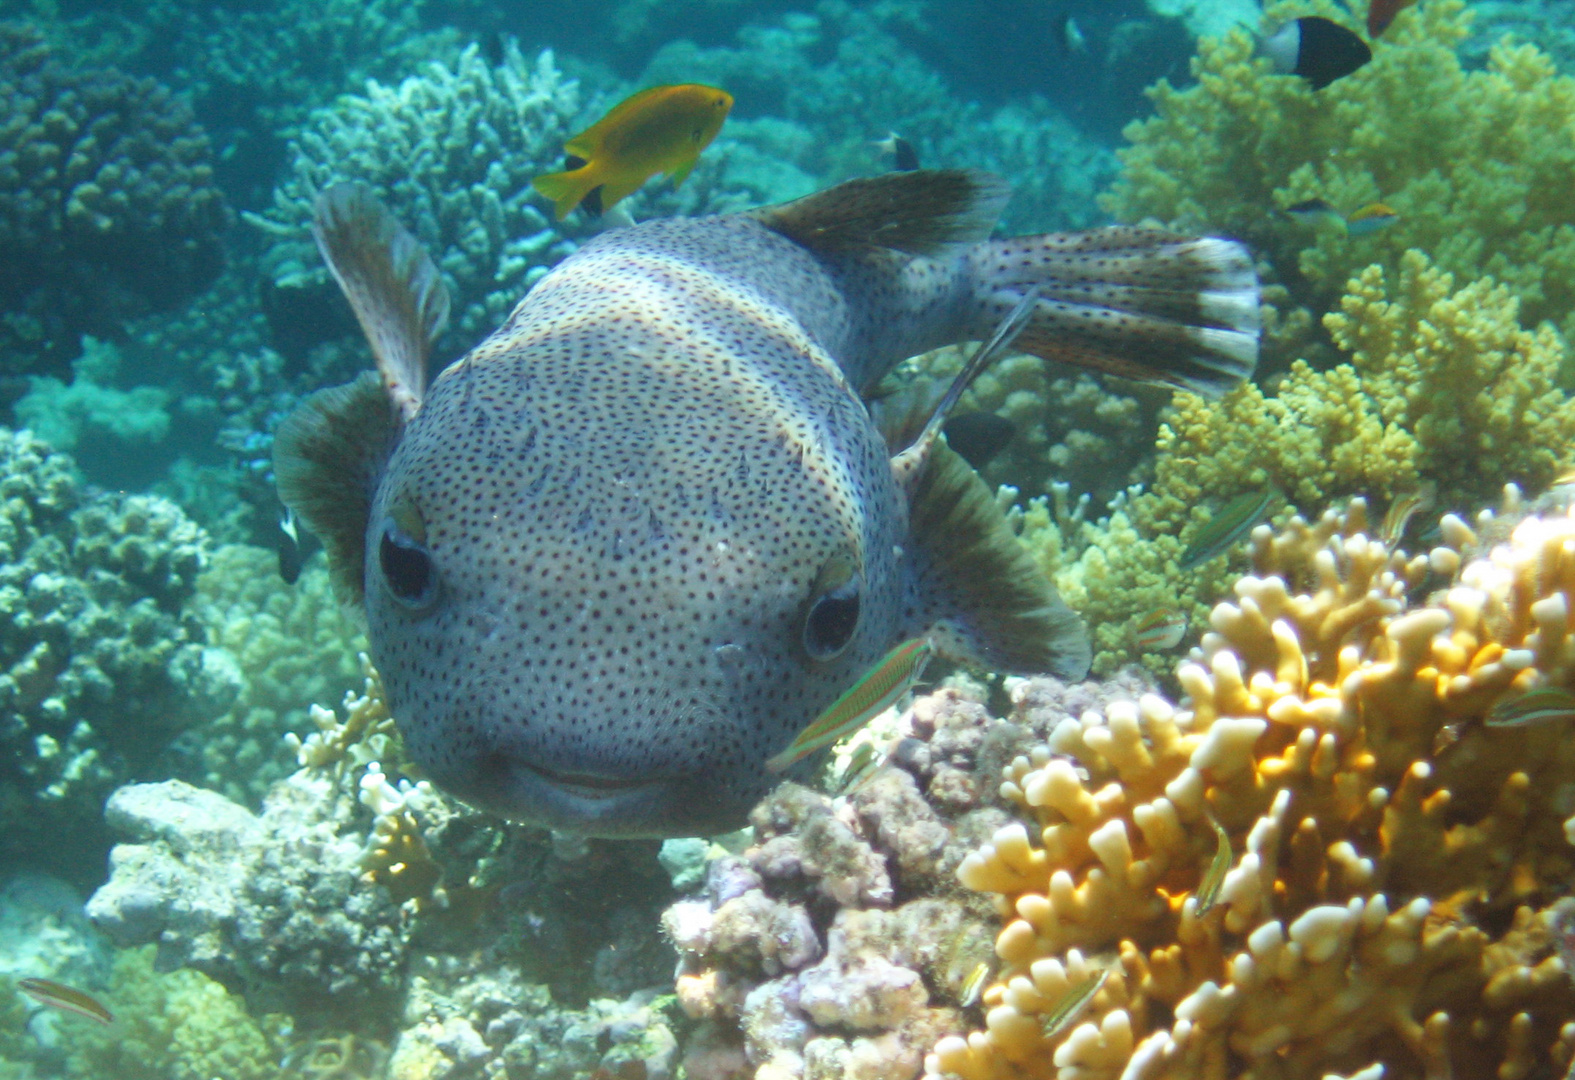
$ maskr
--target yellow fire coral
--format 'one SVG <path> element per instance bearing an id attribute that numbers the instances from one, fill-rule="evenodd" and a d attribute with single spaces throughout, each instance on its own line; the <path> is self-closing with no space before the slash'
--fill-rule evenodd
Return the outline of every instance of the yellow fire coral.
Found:
<path id="1" fill-rule="evenodd" d="M 1129 628 L 1133 617 L 1156 606 L 1175 607 L 1202 621 L 1207 600 L 1222 593 L 1227 579 L 1220 559 L 1187 576 L 1174 569 L 1180 555 L 1217 507 L 1236 494 L 1273 484 L 1295 506 L 1313 511 L 1361 491 L 1388 501 L 1433 480 L 1445 505 L 1480 505 L 1507 479 L 1535 488 L 1546 484 L 1575 447 L 1575 403 L 1556 383 L 1567 353 L 1558 334 L 1546 325 L 1534 331 L 1520 327 L 1516 298 L 1488 278 L 1456 289 L 1453 279 L 1416 250 L 1403 255 L 1395 279 L 1373 265 L 1350 282 L 1340 310 L 1325 317 L 1325 325 L 1349 361 L 1322 373 L 1298 361 L 1272 394 L 1248 383 L 1217 403 L 1178 393 L 1171 415 L 1160 430 L 1154 482 L 1099 525 L 1081 525 L 1077 536 L 1062 537 L 1045 515 L 1028 517 L 1024 535 L 1030 546 L 1053 554 L 1070 549 L 1076 560 L 1050 568 L 1064 597 L 1095 627 L 1095 673 L 1104 674 L 1133 658 Z"/>
<path id="2" fill-rule="evenodd" d="M 1331 1073 L 1410 1078 L 1562 1075 L 1575 1055 L 1575 987 L 1556 950 L 1556 902 L 1575 882 L 1575 747 L 1564 724 L 1489 728 L 1481 720 L 1492 703 L 1537 685 L 1575 685 L 1575 515 L 1527 517 L 1507 542 L 1461 570 L 1462 554 L 1478 541 L 1459 518 L 1444 519 L 1445 547 L 1411 558 L 1369 538 L 1363 503 L 1345 513 L 1253 533 L 1253 571 L 1213 613 L 1198 657 L 1177 672 L 1189 700 L 1180 710 L 1155 695 L 1060 723 L 1045 746 L 1007 766 L 1002 791 L 1034 826 L 1009 825 L 963 863 L 958 875 L 969 888 L 998 895 L 1005 924 L 996 942 L 1003 969 L 984 994 L 985 1030 L 939 1041 L 926 1070 L 971 1080 L 1229 1077 L 1318 1078 Z M 1047 1017 L 1108 970 L 1076 1023 L 1047 1023 Z M 1221 851 L 1218 829 L 1229 846 L 1206 898 L 1199 895 Z M 1411 597 L 1441 587 L 1431 603 L 1414 607 Z"/>
<path id="3" fill-rule="evenodd" d="M 1157 115 L 1128 127 L 1122 175 L 1103 205 L 1120 220 L 1159 219 L 1186 229 L 1226 232 L 1262 250 L 1300 302 L 1322 312 L 1348 277 L 1372 261 L 1392 268 L 1405 250 L 1419 248 L 1465 280 L 1491 274 L 1517 292 L 1532 323 L 1551 318 L 1568 334 L 1575 328 L 1575 200 L 1567 180 L 1575 166 L 1575 80 L 1557 73 L 1550 59 L 1530 45 L 1498 44 L 1485 71 L 1466 72 L 1454 49 L 1468 31 L 1470 14 L 1461 0 L 1425 0 L 1399 17 L 1375 46 L 1369 66 L 1315 93 L 1300 79 L 1273 74 L 1266 62 L 1253 59 L 1253 39 L 1243 30 L 1202 42 L 1192 68 L 1197 84 L 1180 91 L 1163 82 L 1150 91 Z M 1350 236 L 1339 230 L 1314 231 L 1278 211 L 1315 196 L 1346 213 L 1378 200 L 1396 209 L 1400 220 L 1376 235 Z M 1365 4 L 1316 0 L 1267 5 L 1266 24 L 1313 13 L 1333 17 L 1357 28 Z"/>

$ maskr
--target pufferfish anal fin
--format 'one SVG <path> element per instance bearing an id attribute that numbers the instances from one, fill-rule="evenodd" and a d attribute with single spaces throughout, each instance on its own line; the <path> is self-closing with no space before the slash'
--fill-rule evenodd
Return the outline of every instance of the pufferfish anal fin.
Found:
<path id="1" fill-rule="evenodd" d="M 929 632 L 941 653 L 993 670 L 1018 673 L 1049 673 L 1068 682 L 1083 679 L 1091 662 L 1091 643 L 1081 619 L 1067 606 L 1011 530 L 986 485 L 958 454 L 939 441 L 929 451 L 911 494 L 909 546 L 916 572 L 918 633 Z"/>
<path id="2" fill-rule="evenodd" d="M 319 194 L 314 203 L 313 234 L 325 262 L 354 311 L 374 355 L 386 392 L 401 422 L 408 421 L 418 411 L 426 386 L 426 363 L 430 346 L 446 325 L 449 312 L 449 294 L 425 249 L 393 216 L 364 184 L 336 183 Z"/>
<path id="3" fill-rule="evenodd" d="M 848 181 L 813 195 L 751 212 L 752 216 L 776 232 L 812 250 L 839 251 L 860 247 L 882 248 L 914 255 L 938 255 L 955 246 L 976 243 L 988 236 L 1011 194 L 1005 180 L 985 172 L 970 170 L 917 170 Z"/>
<path id="4" fill-rule="evenodd" d="M 346 603 L 358 604 L 362 598 L 366 531 L 375 483 L 396 437 L 397 427 L 389 399 L 376 373 L 368 371 L 349 384 L 317 391 L 305 399 L 275 430 L 273 461 L 277 490 L 283 504 L 293 509 L 303 524 L 324 543 L 334 592 Z"/>

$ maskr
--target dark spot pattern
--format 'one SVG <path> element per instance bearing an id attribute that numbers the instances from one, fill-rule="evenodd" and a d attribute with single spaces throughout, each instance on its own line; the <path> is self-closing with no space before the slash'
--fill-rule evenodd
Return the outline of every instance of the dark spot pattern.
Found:
<path id="1" fill-rule="evenodd" d="M 370 558 L 366 571 L 370 642 L 410 752 L 441 786 L 503 816 L 600 835 L 676 835 L 734 828 L 774 781 L 762 764 L 893 645 L 907 599 L 896 555 L 907 521 L 880 438 L 836 356 L 861 353 L 870 331 L 848 302 L 847 282 L 808 252 L 745 217 L 655 223 L 605 234 L 544 279 L 491 338 L 440 374 L 395 449 L 376 494 L 371 520 L 381 523 L 394 500 L 407 499 L 420 512 L 438 600 L 422 612 L 400 603 Z M 855 640 L 830 661 L 812 661 L 802 643 L 811 587 L 829 555 L 852 550 L 862 575 Z"/>

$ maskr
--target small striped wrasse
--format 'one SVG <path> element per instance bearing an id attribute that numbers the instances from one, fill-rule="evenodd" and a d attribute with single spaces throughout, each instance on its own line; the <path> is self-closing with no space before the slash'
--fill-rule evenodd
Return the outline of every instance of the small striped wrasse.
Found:
<path id="1" fill-rule="evenodd" d="M 1272 483 L 1259 491 L 1246 492 L 1233 498 L 1199 530 L 1180 560 L 1179 567 L 1182 571 L 1190 570 L 1227 552 L 1250 533 L 1255 526 L 1267 518 L 1278 493 Z"/>
<path id="2" fill-rule="evenodd" d="M 767 760 L 766 767 L 771 773 L 780 773 L 810 754 L 856 731 L 874 717 L 892 705 L 917 682 L 934 652 L 934 644 L 926 637 L 905 641 L 887 654 L 878 665 L 846 691 L 797 736 L 787 748 Z"/>
<path id="3" fill-rule="evenodd" d="M 18 981 L 17 988 L 31 999 L 43 1005 L 65 1012 L 76 1014 L 106 1025 L 113 1022 L 113 1013 L 95 998 L 85 992 L 49 979 L 29 977 Z"/>

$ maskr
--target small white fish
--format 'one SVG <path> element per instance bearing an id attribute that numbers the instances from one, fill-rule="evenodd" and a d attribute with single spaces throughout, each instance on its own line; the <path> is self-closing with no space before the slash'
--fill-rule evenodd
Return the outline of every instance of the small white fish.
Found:
<path id="1" fill-rule="evenodd" d="M 1188 623 L 1186 617 L 1173 609 L 1161 607 L 1153 610 L 1138 618 L 1133 625 L 1133 642 L 1137 649 L 1144 652 L 1169 650 L 1179 645 L 1185 635 Z"/>

